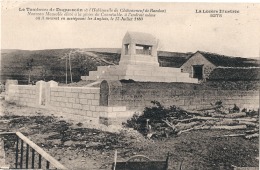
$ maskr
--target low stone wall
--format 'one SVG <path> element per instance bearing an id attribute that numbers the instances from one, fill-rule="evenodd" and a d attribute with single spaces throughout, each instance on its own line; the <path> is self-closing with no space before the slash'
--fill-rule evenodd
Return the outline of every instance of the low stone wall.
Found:
<path id="1" fill-rule="evenodd" d="M 77 115 L 86 116 L 86 119 L 98 122 L 99 114 L 103 114 L 98 111 L 97 107 L 99 106 L 99 88 L 83 87 L 51 87 L 50 90 L 50 102 L 46 103 L 47 106 L 53 109 L 62 111 L 70 114 Z"/>
<path id="2" fill-rule="evenodd" d="M 66 113 L 70 116 L 75 116 L 79 118 L 79 120 L 83 120 L 88 122 L 97 124 L 99 123 L 107 125 L 114 124 L 120 124 L 128 118 L 134 113 L 130 111 L 127 111 L 125 106 L 118 106 L 112 107 L 104 106 L 100 106 L 99 99 L 100 101 L 100 88 L 90 87 L 61 87 L 55 86 L 57 87 L 50 87 L 50 91 L 49 102 L 47 99 L 46 106 L 53 110 L 61 111 Z"/>
<path id="3" fill-rule="evenodd" d="M 72 118 L 75 120 L 82 122 L 87 122 L 97 124 L 101 123 L 106 125 L 115 124 L 121 124 L 121 122 L 126 120 L 133 115 L 133 111 L 127 111 L 125 106 L 100 106 L 100 88 L 92 87 L 72 87 L 58 86 L 58 83 L 53 81 L 48 82 L 38 81 L 35 86 L 29 85 L 18 85 L 10 84 L 8 87 L 8 92 L 5 98 L 7 101 L 14 102 L 18 104 L 27 106 L 44 108 L 56 111 L 63 114 L 64 117 Z"/>
<path id="4" fill-rule="evenodd" d="M 33 85 L 23 85 L 9 84 L 7 94 L 5 97 L 7 101 L 14 102 L 21 105 L 44 108 L 56 111 L 60 113 L 65 117 L 66 116 L 81 122 L 99 123 L 108 125 L 113 124 L 121 124 L 121 122 L 126 120 L 133 115 L 135 111 L 142 111 L 147 106 L 152 106 L 151 101 L 159 101 L 165 106 L 169 106 L 174 105 L 182 107 L 186 109 L 196 109 L 205 107 L 215 103 L 217 101 L 221 100 L 225 106 L 231 107 L 235 104 L 242 108 L 255 109 L 259 109 L 259 91 L 253 91 L 221 90 L 197 90 L 193 86 L 177 85 L 173 83 L 132 82 L 120 81 L 102 81 L 100 87 L 72 87 L 58 86 L 58 83 L 53 81 L 48 82 L 40 81 Z"/>
<path id="5" fill-rule="evenodd" d="M 181 89 L 173 84 L 175 83 L 150 83 L 134 82 L 130 83 L 120 82 L 115 83 L 113 82 L 103 81 L 101 84 L 101 94 L 107 94 L 107 102 L 102 103 L 107 103 L 108 106 L 125 106 L 131 110 L 138 110 L 142 111 L 146 106 L 152 106 L 151 101 L 157 101 L 161 102 L 165 106 L 169 106 L 174 105 L 179 106 L 186 109 L 196 109 L 205 107 L 215 103 L 220 100 L 222 101 L 225 106 L 229 107 L 233 107 L 235 104 L 241 108 L 258 109 L 259 107 L 259 91 L 249 91 L 227 90 L 199 90 Z M 103 98 L 101 101 L 105 101 Z"/>
<path id="6" fill-rule="evenodd" d="M 21 105 L 34 106 L 37 104 L 36 86 L 28 85 L 16 85 L 11 84 L 8 88 L 8 94 L 5 98 L 6 100 L 10 102 L 14 102 Z"/>

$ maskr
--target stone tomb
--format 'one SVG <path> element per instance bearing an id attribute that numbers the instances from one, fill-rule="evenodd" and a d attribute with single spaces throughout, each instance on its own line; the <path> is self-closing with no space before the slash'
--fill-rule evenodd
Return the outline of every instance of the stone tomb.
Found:
<path id="1" fill-rule="evenodd" d="M 131 79 L 135 81 L 146 82 L 177 82 L 198 83 L 198 79 L 190 78 L 188 73 L 182 73 L 180 68 L 163 67 L 159 67 L 159 64 L 157 54 L 158 40 L 153 36 L 151 34 L 135 32 L 127 32 L 123 39 L 121 52 L 121 56 L 120 60 L 119 65 L 103 66 L 98 66 L 97 71 L 90 71 L 88 76 L 82 76 L 81 79 L 84 80 L 121 80 L 123 79 L 127 80 Z"/>

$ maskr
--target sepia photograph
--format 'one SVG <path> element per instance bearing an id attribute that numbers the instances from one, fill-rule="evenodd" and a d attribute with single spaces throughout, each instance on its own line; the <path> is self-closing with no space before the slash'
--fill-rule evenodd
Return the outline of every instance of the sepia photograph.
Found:
<path id="1" fill-rule="evenodd" d="M 232 2 L 227 3 L 199 2 L 141 2 L 47 1 L 24 1 L 2 0 L 1 6 L 0 103 L 0 169 L 37 169 L 108 170 L 259 170 L 259 101 L 260 77 L 260 3 Z"/>

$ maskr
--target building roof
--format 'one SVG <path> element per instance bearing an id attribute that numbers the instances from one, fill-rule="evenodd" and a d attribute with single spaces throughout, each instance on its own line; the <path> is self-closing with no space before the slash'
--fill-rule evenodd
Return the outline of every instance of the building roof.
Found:
<path id="1" fill-rule="evenodd" d="M 123 43 L 126 44 L 133 43 L 143 45 L 151 45 L 149 46 L 157 45 L 157 39 L 152 35 L 148 33 L 136 32 L 127 32 L 124 37 L 123 39 Z"/>
<path id="2" fill-rule="evenodd" d="M 160 64 L 161 67 L 173 67 L 178 68 L 182 66 L 188 59 L 193 53 L 182 53 L 172 52 L 162 51 L 158 51 L 158 60 Z"/>
<path id="3" fill-rule="evenodd" d="M 260 67 L 247 67 L 249 68 L 241 67 L 217 67 L 211 72 L 208 79 L 211 80 L 241 80 L 241 81 L 245 80 L 249 81 L 249 80 L 253 81 L 260 80 Z"/>
<path id="4" fill-rule="evenodd" d="M 216 66 L 229 67 L 256 67 L 260 66 L 259 60 L 257 60 L 249 58 L 234 57 L 230 56 L 221 55 L 213 53 L 206 52 L 200 51 L 198 51 L 194 54 L 199 53 L 202 55 L 209 61 Z"/>

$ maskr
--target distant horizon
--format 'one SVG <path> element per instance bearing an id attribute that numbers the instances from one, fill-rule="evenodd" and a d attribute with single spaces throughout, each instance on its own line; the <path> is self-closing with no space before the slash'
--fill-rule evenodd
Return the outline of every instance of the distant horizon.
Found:
<path id="1" fill-rule="evenodd" d="M 109 52 L 111 51 L 106 51 L 106 49 L 111 49 L 118 50 L 121 55 L 121 48 L 105 48 L 99 47 L 101 48 L 57 48 L 41 49 L 32 50 L 24 49 L 1 49 L 0 51 L 5 50 L 12 50 L 29 51 L 38 51 L 51 50 L 55 50 L 72 49 L 100 49 L 101 51 L 101 49 L 105 50 L 101 52 Z M 190 52 L 182 52 L 176 51 L 160 50 L 156 50 L 159 52 L 165 52 L 174 53 L 189 54 L 189 53 L 194 54 L 199 51 L 213 54 L 221 55 L 229 57 L 246 58 L 260 60 L 260 57 L 254 57 L 246 56 L 248 57 L 238 56 L 232 56 L 224 54 L 216 53 L 207 51 L 197 50 L 194 52 L 188 51 Z M 96 52 L 98 52 L 97 50 Z"/>

